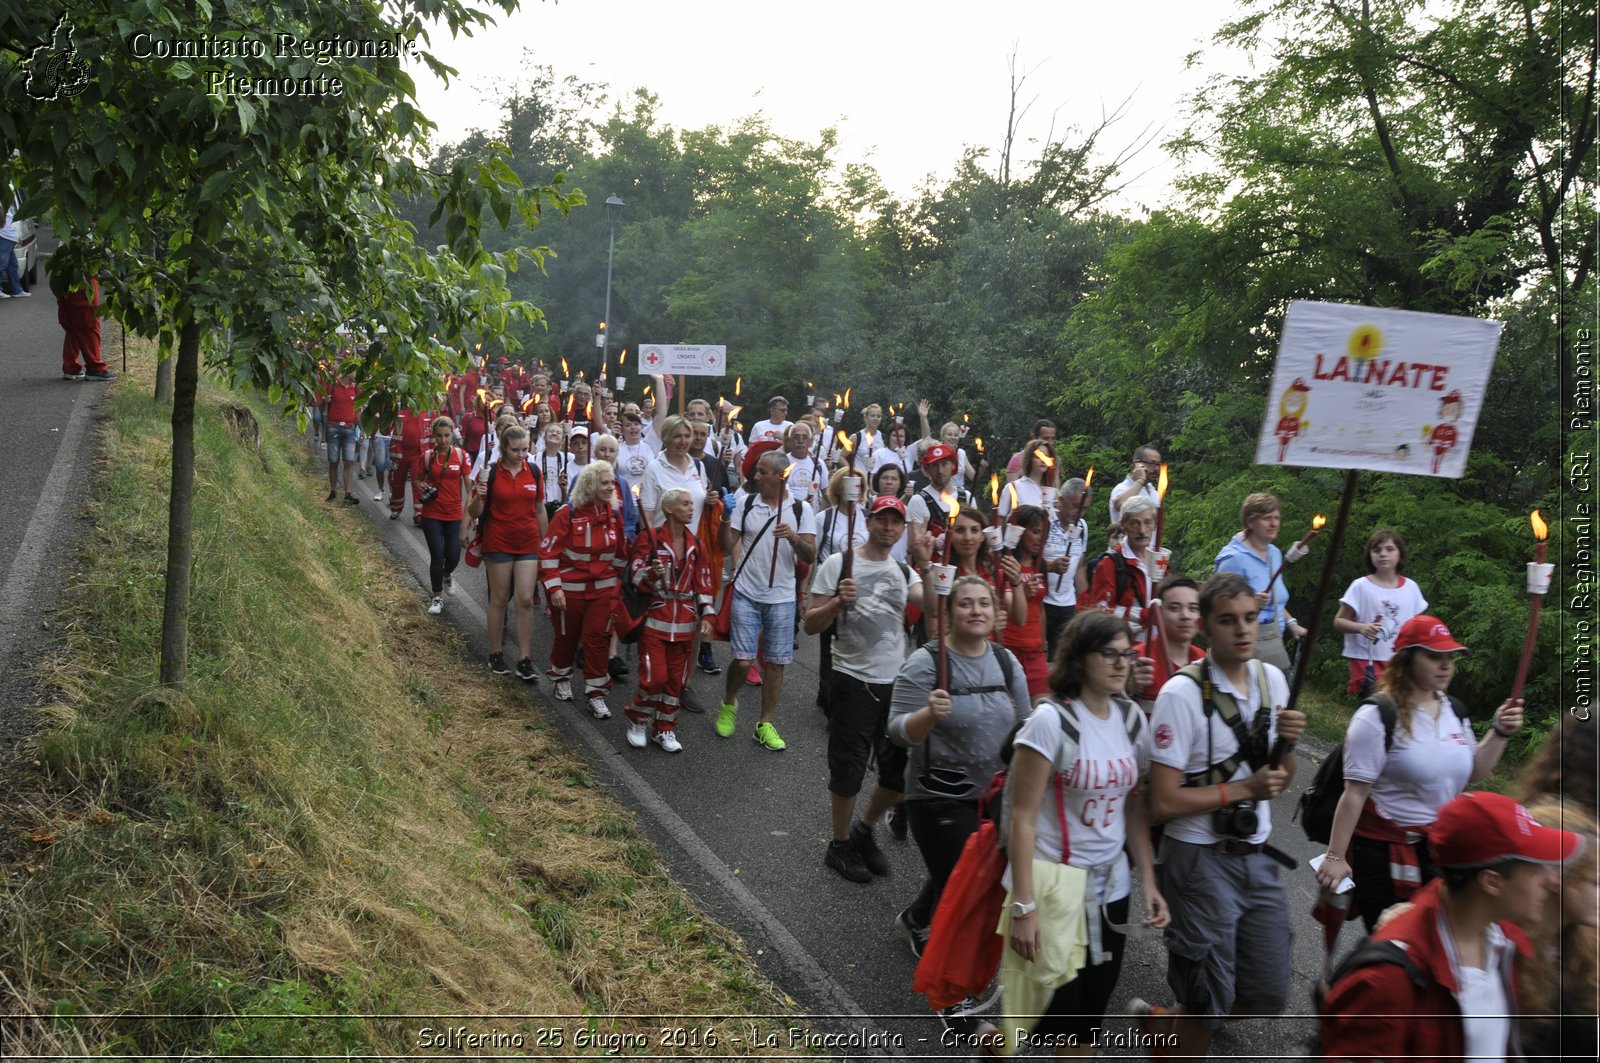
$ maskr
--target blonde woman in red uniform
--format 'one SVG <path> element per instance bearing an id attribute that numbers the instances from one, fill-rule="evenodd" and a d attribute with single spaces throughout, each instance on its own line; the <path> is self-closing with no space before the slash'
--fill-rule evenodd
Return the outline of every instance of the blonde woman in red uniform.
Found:
<path id="1" fill-rule="evenodd" d="M 686 488 L 671 488 L 661 494 L 658 507 L 664 519 L 660 530 L 641 532 L 633 542 L 629 577 L 654 599 L 640 639 L 639 693 L 627 711 L 629 745 L 643 749 L 651 739 L 667 752 L 676 753 L 683 749 L 675 733 L 675 720 L 687 674 L 690 651 L 697 631 L 703 640 L 711 635 L 712 587 L 710 567 L 704 551 L 689 526 L 694 514 L 694 498 Z"/>
<path id="2" fill-rule="evenodd" d="M 537 677 L 531 658 L 540 546 L 547 529 L 544 483 L 538 468 L 529 460 L 530 436 L 526 429 L 512 424 L 500 437 L 499 458 L 476 479 L 468 515 L 478 520 L 477 533 L 488 579 L 489 599 L 487 618 L 491 672 L 503 675 L 511 674 L 502 649 L 507 606 L 515 591 L 516 631 L 519 658 L 514 671 L 523 682 L 536 683 Z"/>
<path id="3" fill-rule="evenodd" d="M 555 680 L 555 696 L 562 701 L 573 700 L 570 678 L 580 640 L 584 651 L 585 693 L 591 714 L 597 719 L 610 718 L 606 697 L 612 681 L 608 669 L 610 636 L 627 548 L 621 512 L 615 497 L 616 483 L 613 467 L 606 461 L 590 461 L 584 466 L 570 492 L 569 503 L 555 512 L 541 546 L 541 570 L 557 631 L 547 674 Z"/>

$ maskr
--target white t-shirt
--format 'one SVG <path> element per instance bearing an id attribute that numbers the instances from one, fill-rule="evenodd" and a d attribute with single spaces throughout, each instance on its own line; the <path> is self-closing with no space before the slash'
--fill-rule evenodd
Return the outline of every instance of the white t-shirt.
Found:
<path id="1" fill-rule="evenodd" d="M 759 441 L 767 440 L 781 442 L 790 426 L 794 423 L 789 421 L 775 422 L 769 419 L 757 423 L 750 428 L 747 438 L 748 444 L 752 445 Z"/>
<path id="2" fill-rule="evenodd" d="M 778 604 L 796 599 L 795 558 L 792 546 L 775 538 L 776 521 L 751 547 L 751 542 L 774 515 L 775 509 L 758 496 L 749 496 L 742 489 L 734 496 L 731 523 L 734 531 L 739 532 L 742 549 L 737 555 L 736 565 L 744 565 L 734 589 L 748 600 L 765 604 Z M 810 504 L 785 498 L 780 521 L 794 527 L 797 535 L 816 535 L 816 516 Z M 793 508 L 797 503 L 801 512 L 797 527 Z M 772 564 L 775 543 L 778 550 L 777 563 Z M 746 501 L 753 497 L 747 512 Z M 768 586 L 769 573 L 773 584 Z"/>
<path id="3" fill-rule="evenodd" d="M 1077 599 L 1075 584 L 1076 576 L 1087 549 L 1088 529 L 1086 521 L 1080 518 L 1073 526 L 1063 526 L 1052 507 L 1048 534 L 1042 548 L 1042 558 L 1047 563 L 1064 556 L 1069 559 L 1069 567 L 1065 573 L 1045 573 L 1046 587 L 1045 604 L 1064 607 L 1076 605 Z"/>
<path id="4" fill-rule="evenodd" d="M 914 568 L 902 573 L 900 564 L 893 560 L 871 561 L 856 553 L 851 573 L 857 588 L 857 598 L 847 612 L 845 622 L 837 625 L 832 644 L 833 668 L 869 684 L 891 684 L 896 680 L 910 648 L 905 629 L 905 607 L 910 588 L 919 587 L 921 580 Z M 811 589 L 815 595 L 833 597 L 842 579 L 844 555 L 836 552 L 814 570 Z"/>
<path id="5" fill-rule="evenodd" d="M 655 513 L 654 527 L 661 527 L 666 517 L 660 511 L 660 498 L 668 489 L 681 488 L 689 491 L 693 499 L 694 507 L 689 526 L 690 530 L 698 531 L 707 496 L 707 484 L 699 465 L 692 457 L 688 458 L 687 471 L 681 472 L 669 462 L 664 452 L 649 463 L 642 478 L 639 502 L 640 509 Z"/>
<path id="6" fill-rule="evenodd" d="M 568 493 L 575 484 L 581 468 L 566 451 L 541 454 L 534 463 L 540 470 L 545 489 L 545 498 L 547 502 L 560 504 L 568 501 Z M 563 489 L 560 478 L 564 471 L 566 476 L 566 483 Z"/>
<path id="7" fill-rule="evenodd" d="M 617 477 L 628 485 L 642 483 L 645 471 L 655 458 L 654 452 L 642 439 L 638 444 L 630 444 L 619 440 L 615 469 Z"/>
<path id="8" fill-rule="evenodd" d="M 875 475 L 878 469 L 891 464 L 901 469 L 903 480 L 908 480 L 915 463 L 915 458 L 912 452 L 908 447 L 904 452 L 896 452 L 893 448 L 884 447 L 875 452 L 873 463 L 869 476 Z"/>
<path id="9" fill-rule="evenodd" d="M 1410 736 L 1396 722 L 1392 748 L 1385 754 L 1382 720 L 1374 703 L 1363 704 L 1352 717 L 1344 744 L 1344 778 L 1372 785 L 1370 797 L 1379 813 L 1400 827 L 1424 827 L 1433 824 L 1439 809 L 1463 791 L 1470 778 L 1475 752 L 1474 738 L 1446 698 L 1440 698 L 1437 721 L 1420 712 L 1412 712 Z"/>
<path id="10" fill-rule="evenodd" d="M 1152 760 L 1186 774 L 1201 771 L 1232 756 L 1240 748 L 1231 728 L 1225 723 L 1219 710 L 1210 714 L 1211 753 L 1208 761 L 1206 723 L 1200 686 L 1183 676 L 1173 676 L 1161 689 L 1151 718 Z M 1259 661 L 1249 661 L 1246 691 L 1235 690 L 1221 669 L 1213 666 L 1210 670 L 1215 689 L 1235 696 L 1247 734 L 1261 706 L 1257 669 L 1264 670 L 1272 705 L 1287 705 L 1289 692 L 1286 680 L 1278 667 Z M 1167 822 L 1166 835 L 1181 841 L 1207 845 L 1223 839 L 1212 828 L 1211 810 Z M 1258 831 L 1245 841 L 1264 842 L 1271 834 L 1270 802 L 1257 802 Z M 1241 763 L 1228 783 L 1246 780 L 1254 773 L 1247 763 Z M 1274 715 L 1267 733 L 1268 748 L 1276 739 L 1276 720 Z M 1228 796 L 1236 803 L 1245 795 L 1242 790 Z"/>
<path id="11" fill-rule="evenodd" d="M 1020 477 L 1008 484 L 1000 487 L 998 512 L 1002 518 L 1008 518 L 1015 508 L 1026 505 L 1043 507 L 1042 485 L 1028 477 Z"/>
<path id="12" fill-rule="evenodd" d="M 863 429 L 853 434 L 851 440 L 855 448 L 852 458 L 852 467 L 869 476 L 874 467 L 874 462 L 878 454 L 886 445 L 886 438 L 881 428 L 874 431 Z"/>
<path id="13" fill-rule="evenodd" d="M 1120 495 L 1129 488 L 1134 486 L 1135 482 L 1129 475 L 1112 490 L 1108 499 L 1110 522 L 1114 524 L 1120 523 L 1121 517 L 1120 507 L 1115 500 Z M 1157 492 L 1155 484 L 1147 480 L 1140 493 L 1153 504 L 1160 506 L 1160 498 Z M 1129 496 L 1122 501 L 1130 501 L 1134 496 Z"/>
<path id="14" fill-rule="evenodd" d="M 1122 710 L 1113 703 L 1108 718 L 1100 720 L 1079 701 L 1072 702 L 1080 737 L 1076 759 L 1070 764 L 1060 764 L 1064 736 L 1058 710 L 1048 703 L 1040 703 L 1016 736 L 1015 745 L 1031 748 L 1049 760 L 1061 777 L 1070 850 L 1067 863 L 1084 869 L 1115 862 L 1102 903 L 1126 897 L 1131 887 L 1125 848 L 1127 837 L 1126 805 L 1129 793 L 1137 786 L 1141 762 L 1149 759 L 1149 729 L 1142 730 L 1142 750 L 1129 740 Z M 1053 777 L 1044 793 L 1035 830 L 1034 859 L 1060 863 L 1063 851 L 1056 799 L 1056 783 Z"/>
<path id="15" fill-rule="evenodd" d="M 814 502 L 818 494 L 827 481 L 828 473 L 826 466 L 821 460 L 813 456 L 797 458 L 792 455 L 786 455 L 786 460 L 792 466 L 787 481 L 787 489 L 790 496 L 803 501 Z"/>
<path id="16" fill-rule="evenodd" d="M 1416 582 L 1399 575 L 1399 584 L 1393 588 L 1380 587 L 1370 575 L 1352 581 L 1339 603 L 1350 607 L 1357 621 L 1364 624 L 1377 620 L 1383 629 L 1379 640 L 1371 643 L 1363 634 L 1347 633 L 1344 639 L 1343 657 L 1364 660 L 1370 656 L 1373 661 L 1387 662 L 1393 657 L 1395 640 L 1401 626 L 1410 619 L 1424 612 L 1428 604 Z"/>
<path id="17" fill-rule="evenodd" d="M 1497 924 L 1491 924 L 1485 932 L 1483 968 L 1461 966 L 1447 923 L 1441 912 L 1438 922 L 1438 930 L 1458 985 L 1455 995 L 1462 1016 L 1464 1060 L 1485 1063 L 1501 1063 L 1506 1057 L 1511 1031 L 1508 1000 L 1502 974 L 1506 950 L 1514 948 Z"/>
<path id="18" fill-rule="evenodd" d="M 819 564 L 829 556 L 843 551 L 846 547 L 846 540 L 852 536 L 848 515 L 842 509 L 831 507 L 818 514 L 817 520 L 818 528 L 817 547 Z M 868 534 L 865 507 L 858 507 L 851 546 L 858 546 L 866 541 Z"/>

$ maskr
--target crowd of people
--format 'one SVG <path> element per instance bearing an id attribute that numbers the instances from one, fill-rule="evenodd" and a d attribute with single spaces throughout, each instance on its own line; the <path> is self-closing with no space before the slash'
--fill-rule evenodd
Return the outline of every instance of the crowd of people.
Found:
<path id="1" fill-rule="evenodd" d="M 593 720 L 609 719 L 615 684 L 638 668 L 635 696 L 623 706 L 628 746 L 682 753 L 679 711 L 714 713 L 713 733 L 781 752 L 780 696 L 800 631 L 820 639 L 819 705 L 826 714 L 830 838 L 820 864 L 849 881 L 868 885 L 890 871 L 878 828 L 915 842 L 927 875 L 894 924 L 920 960 L 946 887 L 979 823 L 999 812 L 1007 857 L 998 927 L 1006 945 L 994 988 L 939 1010 L 945 1024 L 981 1052 L 1051 1047 L 1058 1057 L 1092 1054 L 1118 981 L 1126 934 L 1135 920 L 1164 932 L 1173 1004 L 1133 1002 L 1150 1052 L 1201 1056 L 1228 1018 L 1282 1012 L 1292 973 L 1288 874 L 1311 875 L 1272 843 L 1306 718 L 1291 705 L 1286 640 L 1305 638 L 1281 576 L 1306 550 L 1279 551 L 1280 503 L 1266 492 L 1242 500 L 1239 533 L 1220 546 L 1202 581 L 1161 546 L 1160 449 L 1138 445 L 1125 478 L 1106 495 L 1110 524 L 1092 532 L 1090 482 L 1062 474 L 1049 420 L 998 469 L 966 451 L 966 426 L 947 420 L 935 433 L 928 401 L 917 403 L 918 429 L 874 403 L 853 414 L 814 395 L 792 421 L 789 400 L 775 395 L 747 432 L 735 402 L 673 401 L 671 380 L 651 376 L 642 397 L 500 360 L 453 377 L 436 410 L 406 410 L 376 434 L 363 428 L 361 396 L 350 377 L 330 377 L 313 420 L 328 462 L 328 502 L 360 503 L 355 482 L 367 478 L 395 521 L 410 507 L 430 552 L 428 612 L 443 612 L 464 559 L 487 573 L 489 669 L 535 685 L 542 669 L 559 701 L 582 700 Z M 1462 646 L 1405 575 L 1405 537 L 1386 527 L 1367 540 L 1367 570 L 1342 596 L 1337 620 L 1356 701 L 1344 748 L 1343 791 L 1314 881 L 1328 937 L 1357 916 L 1371 936 L 1327 976 L 1322 1039 L 1328 1058 L 1506 1058 L 1594 1048 L 1596 887 L 1593 730 L 1568 721 L 1536 764 L 1525 802 L 1467 790 L 1494 769 L 1525 716 L 1521 700 L 1505 700 L 1478 729 L 1448 690 Z M 691 683 L 694 670 L 724 677 L 715 704 L 700 700 Z M 542 668 L 534 659 L 535 630 L 549 623 L 554 645 Z M 743 687 L 760 687 L 756 717 L 740 725 Z M 1004 1026 L 982 1020 L 998 992 Z M 514 605 L 514 650 L 506 651 L 507 610 Z M 1003 778 L 1002 809 L 984 797 Z"/>

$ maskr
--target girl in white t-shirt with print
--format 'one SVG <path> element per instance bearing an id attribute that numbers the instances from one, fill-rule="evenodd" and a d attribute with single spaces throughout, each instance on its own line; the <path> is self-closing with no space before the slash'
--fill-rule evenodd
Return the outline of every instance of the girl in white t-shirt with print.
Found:
<path id="1" fill-rule="evenodd" d="M 1139 784 L 1150 758 L 1150 737 L 1143 715 L 1124 693 L 1134 662 L 1131 632 L 1124 620 L 1097 609 L 1077 614 L 1066 628 L 1049 677 L 1050 697 L 1040 700 L 1016 736 L 1006 792 L 1010 890 L 1002 926 L 1008 941 L 1001 975 L 1007 1042 L 1030 1022 L 1023 996 L 1013 998 L 1012 987 L 1024 988 L 1032 971 L 1053 969 L 1051 948 L 1069 947 L 1073 936 L 1063 924 L 1075 902 L 1086 912 L 1089 935 L 1084 965 L 1071 980 L 1056 987 L 1032 1031 L 1034 1037 L 1073 1035 L 1079 1045 L 1092 1045 L 1119 976 L 1129 915 L 1130 858 L 1140 880 L 1149 926 L 1165 927 L 1170 915 L 1155 878 L 1145 799 Z M 1088 871 L 1084 897 L 1062 899 L 1061 864 Z M 1079 731 L 1078 748 L 1070 762 L 1064 759 L 1062 713 L 1068 714 Z"/>
<path id="2" fill-rule="evenodd" d="M 1401 575 L 1406 559 L 1405 541 L 1399 532 L 1391 528 L 1381 528 L 1370 536 L 1366 545 L 1368 575 L 1353 581 L 1341 599 L 1334 626 L 1346 636 L 1342 655 L 1350 661 L 1348 693 L 1369 694 L 1375 680 L 1382 675 L 1393 655 L 1396 636 L 1404 624 L 1427 609 L 1428 603 L 1416 583 Z"/>

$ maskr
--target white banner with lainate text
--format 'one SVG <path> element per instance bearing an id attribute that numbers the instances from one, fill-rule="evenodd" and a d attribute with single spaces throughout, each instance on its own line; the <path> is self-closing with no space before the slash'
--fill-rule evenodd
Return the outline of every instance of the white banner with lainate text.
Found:
<path id="1" fill-rule="evenodd" d="M 1494 362 L 1501 323 L 1481 319 L 1341 304 L 1295 301 L 1288 310 L 1258 445 L 1256 463 L 1406 473 L 1461 478 Z"/>

